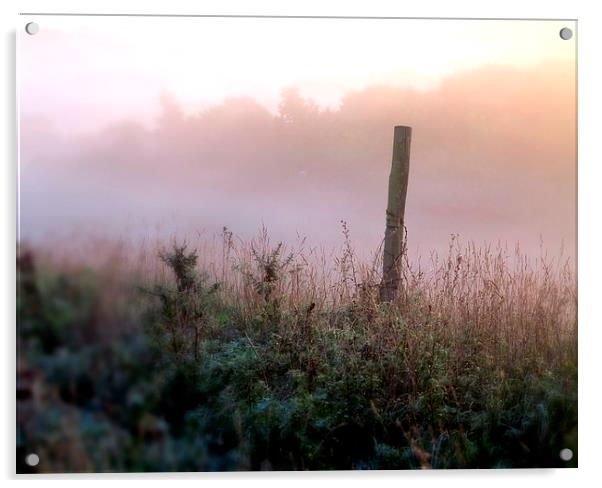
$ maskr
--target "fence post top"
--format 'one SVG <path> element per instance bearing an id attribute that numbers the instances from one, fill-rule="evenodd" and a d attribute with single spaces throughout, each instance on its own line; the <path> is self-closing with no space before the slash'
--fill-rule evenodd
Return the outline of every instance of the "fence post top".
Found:
<path id="1" fill-rule="evenodd" d="M 394 127 L 394 135 L 397 136 L 410 136 L 413 129 L 409 126 L 403 126 L 399 125 Z"/>

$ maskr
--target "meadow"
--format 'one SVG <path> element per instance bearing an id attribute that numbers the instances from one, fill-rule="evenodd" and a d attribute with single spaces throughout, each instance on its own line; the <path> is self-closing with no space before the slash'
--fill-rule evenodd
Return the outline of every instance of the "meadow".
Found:
<path id="1" fill-rule="evenodd" d="M 573 262 L 563 258 L 527 257 L 516 247 L 476 245 L 452 236 L 447 254 L 401 260 L 403 284 L 399 298 L 391 302 L 379 301 L 382 252 L 367 260 L 356 256 L 347 225 L 343 223 L 342 246 L 333 253 L 298 242 L 293 246 L 271 241 L 264 229 L 252 240 L 239 239 L 225 227 L 220 237 L 197 242 L 148 242 L 133 248 L 118 243 L 94 242 L 62 247 L 60 253 L 42 245 L 19 245 L 17 309 L 17 468 L 19 472 L 282 470 L 563 467 L 577 465 L 577 296 Z M 38 453 L 41 463 L 33 469 L 22 461 L 28 452 Z M 568 463 L 558 456 L 565 447 L 575 455 Z"/>

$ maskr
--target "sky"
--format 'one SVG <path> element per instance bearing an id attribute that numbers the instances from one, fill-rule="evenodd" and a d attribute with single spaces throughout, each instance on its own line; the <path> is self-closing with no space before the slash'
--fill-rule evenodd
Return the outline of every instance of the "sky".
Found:
<path id="1" fill-rule="evenodd" d="M 459 233 L 469 240 L 521 242 L 526 249 L 539 249 L 542 238 L 554 250 L 563 242 L 574 255 L 576 199 L 575 120 L 575 38 L 565 42 L 557 35 L 563 26 L 575 27 L 573 22 L 412 20 L 38 17 L 39 33 L 32 37 L 22 32 L 18 39 L 18 80 L 20 123 L 21 239 L 40 239 L 48 233 L 100 227 L 108 233 L 139 232 L 160 223 L 166 231 L 229 227 L 246 235 L 264 223 L 284 240 L 298 233 L 311 234 L 316 242 L 334 243 L 340 234 L 339 220 L 349 220 L 359 248 L 373 250 L 381 238 L 393 125 L 401 124 L 414 126 L 407 215 L 414 246 L 423 252 L 444 247 L 451 233 Z"/>
<path id="2" fill-rule="evenodd" d="M 169 92 L 190 111 L 209 106 L 231 96 L 250 96 L 275 111 L 282 87 L 295 86 L 321 106 L 336 108 L 346 92 L 375 84 L 405 85 L 423 89 L 431 88 L 450 74 L 488 64 L 524 66 L 555 60 L 574 62 L 574 41 L 562 41 L 557 34 L 561 28 L 575 22 L 536 21 L 387 20 L 202 18 L 101 18 L 45 17 L 34 19 L 41 29 L 34 37 L 21 32 L 19 42 L 21 106 L 22 113 L 44 113 L 60 129 L 68 131 L 93 129 L 114 119 L 135 116 L 145 121 L 158 112 L 157 95 L 161 92 Z"/>

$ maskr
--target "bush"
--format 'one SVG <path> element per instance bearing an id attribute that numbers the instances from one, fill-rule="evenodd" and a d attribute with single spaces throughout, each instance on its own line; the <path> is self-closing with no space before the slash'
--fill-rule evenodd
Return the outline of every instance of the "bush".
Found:
<path id="1" fill-rule="evenodd" d="M 499 257 L 467 250 L 433 268 L 431 277 L 404 266 L 405 291 L 394 303 L 378 303 L 374 268 L 359 266 L 348 246 L 341 266 L 353 275 L 325 287 L 300 253 L 287 252 L 282 244 L 272 248 L 265 243 L 241 248 L 228 274 L 222 270 L 220 282 L 199 270 L 199 255 L 179 245 L 159 256 L 172 275 L 144 291 L 145 308 L 102 309 L 107 288 L 101 271 L 39 272 L 30 255 L 19 287 L 18 453 L 45 453 L 40 471 L 158 471 L 189 470 L 479 468 L 576 466 L 576 456 L 569 464 L 559 459 L 559 450 L 570 447 L 577 454 L 577 387 L 574 283 L 564 268 L 556 274 L 523 268 L 513 271 Z M 101 324 L 134 316 L 135 326 L 108 333 Z"/>

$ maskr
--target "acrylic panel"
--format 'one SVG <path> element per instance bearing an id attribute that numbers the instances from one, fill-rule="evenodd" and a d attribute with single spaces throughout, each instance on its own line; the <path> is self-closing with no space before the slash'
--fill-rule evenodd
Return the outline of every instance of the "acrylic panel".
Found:
<path id="1" fill-rule="evenodd" d="M 17 81 L 19 145 L 17 291 L 16 461 L 20 473 L 577 467 L 576 118 L 576 22 L 555 20 L 472 20 L 450 19 L 23 15 L 17 28 Z"/>

